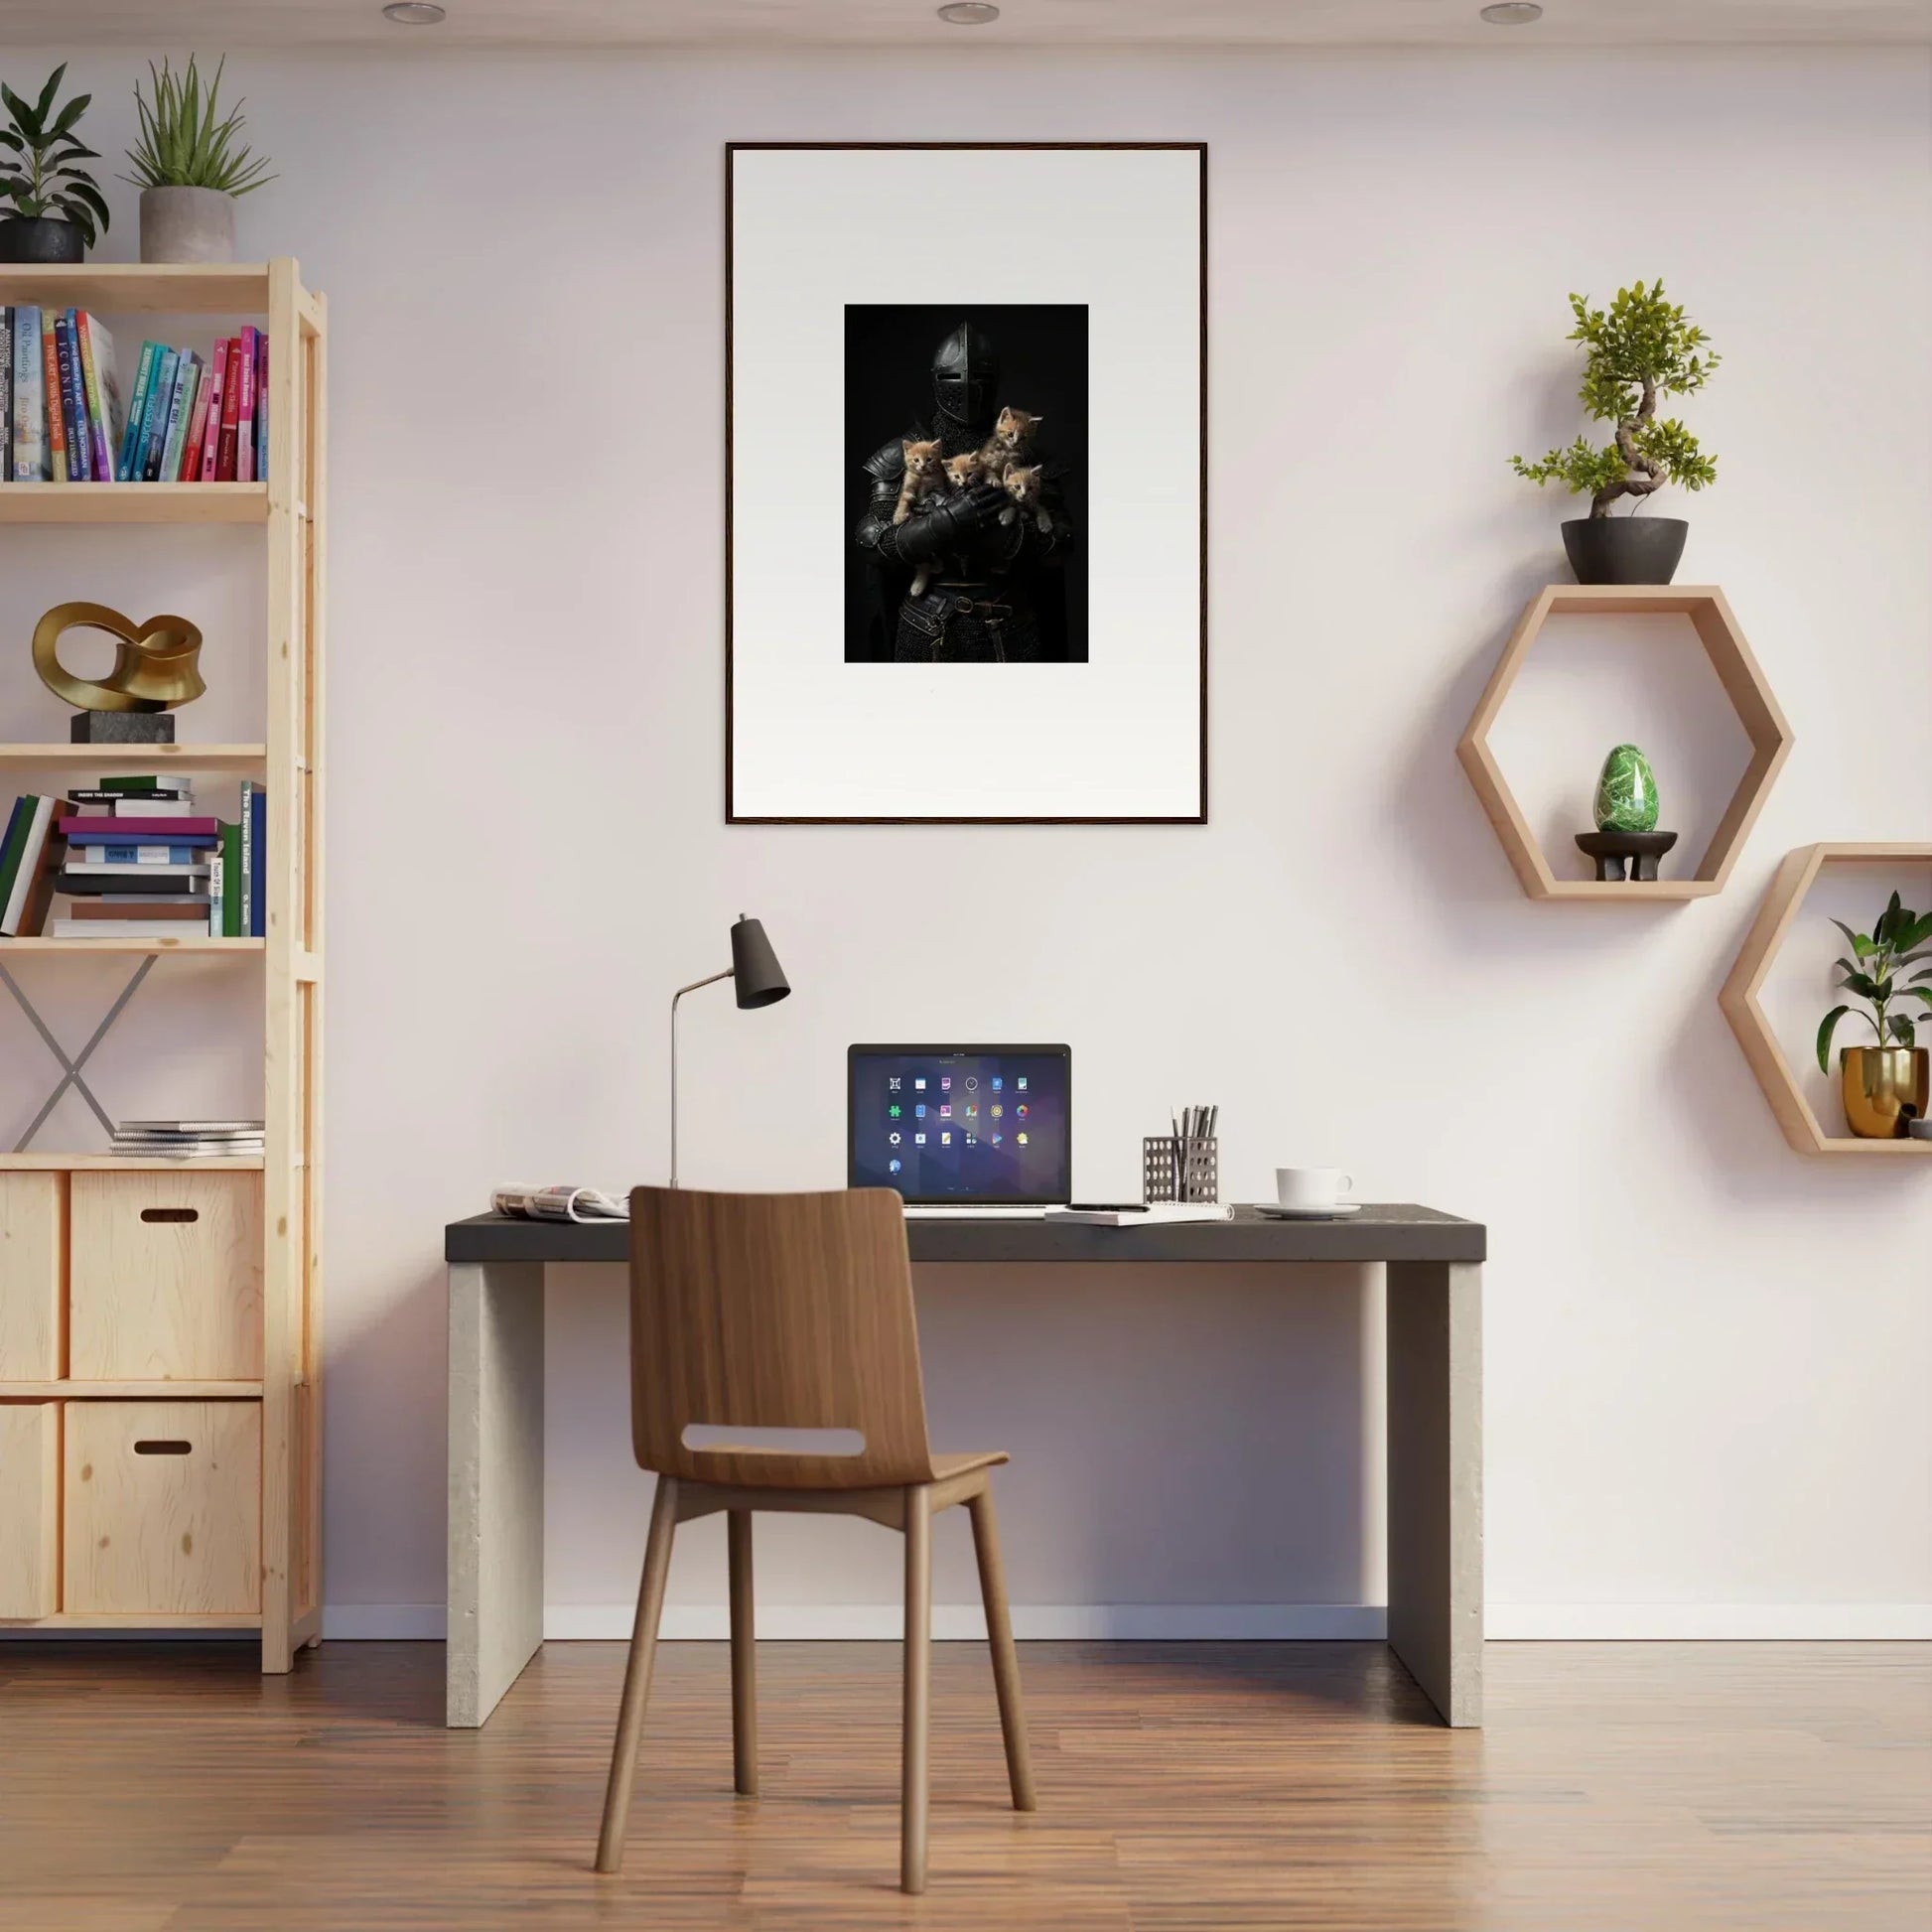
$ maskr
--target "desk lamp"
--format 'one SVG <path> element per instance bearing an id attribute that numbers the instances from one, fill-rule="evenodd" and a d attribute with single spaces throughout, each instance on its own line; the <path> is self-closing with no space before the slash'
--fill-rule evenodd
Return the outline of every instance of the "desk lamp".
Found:
<path id="1" fill-rule="evenodd" d="M 733 966 L 678 989 L 673 997 L 671 1015 L 670 1102 L 671 1108 L 670 1186 L 678 1186 L 677 1132 L 677 1006 L 685 994 L 726 979 L 734 980 L 737 1006 L 744 1011 L 765 1007 L 786 998 L 791 990 L 760 921 L 742 914 L 730 932 Z"/>

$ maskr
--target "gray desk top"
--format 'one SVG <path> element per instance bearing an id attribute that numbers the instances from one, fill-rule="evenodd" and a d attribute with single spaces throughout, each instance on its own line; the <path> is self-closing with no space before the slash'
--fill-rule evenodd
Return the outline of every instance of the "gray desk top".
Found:
<path id="1" fill-rule="evenodd" d="M 1366 1204 L 1358 1215 L 1331 1221 L 1289 1222 L 1264 1219 L 1248 1208 L 1237 1208 L 1231 1221 L 1109 1228 L 1015 1217 L 907 1218 L 910 1258 L 916 1262 L 1204 1263 L 1208 1262 L 1372 1263 L 1395 1261 L 1482 1262 L 1487 1254 L 1485 1226 L 1414 1203 Z M 516 1220 L 485 1214 L 447 1224 L 447 1262 L 624 1262 L 627 1258 L 628 1230 L 626 1223 L 572 1224 Z"/>

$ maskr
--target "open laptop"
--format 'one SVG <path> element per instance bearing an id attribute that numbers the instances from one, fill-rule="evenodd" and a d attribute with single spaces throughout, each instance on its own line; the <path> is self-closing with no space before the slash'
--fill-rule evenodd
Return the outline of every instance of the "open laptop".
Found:
<path id="1" fill-rule="evenodd" d="M 1071 1199 L 1070 1115 L 1070 1048 L 1066 1045 L 853 1045 L 848 1050 L 848 1184 L 891 1187 L 903 1195 L 909 1215 L 1006 1213 L 1036 1216 Z"/>

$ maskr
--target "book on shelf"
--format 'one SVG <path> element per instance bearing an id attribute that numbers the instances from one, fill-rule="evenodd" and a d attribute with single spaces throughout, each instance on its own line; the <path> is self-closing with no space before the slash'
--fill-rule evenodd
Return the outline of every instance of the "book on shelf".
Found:
<path id="1" fill-rule="evenodd" d="M 208 353 L 144 340 L 124 407 L 113 335 L 88 310 L 0 306 L 0 483 L 45 483 L 260 481 L 267 467 L 266 335 L 252 326 L 214 343 Z"/>
<path id="2" fill-rule="evenodd" d="M 116 1124 L 110 1152 L 118 1156 L 144 1159 L 167 1158 L 240 1158 L 260 1156 L 265 1150 L 265 1123 L 261 1121 L 177 1120 L 171 1121 L 126 1121 Z"/>
<path id="3" fill-rule="evenodd" d="M 265 872 L 258 863 L 266 848 L 266 791 L 252 780 L 242 784 L 238 817 L 230 823 L 195 808 L 192 780 L 153 774 L 116 774 L 70 790 L 66 800 L 27 793 L 13 803 L 0 838 L 0 938 L 36 936 L 80 939 L 206 936 L 234 938 L 265 937 Z M 50 905 L 57 896 L 71 902 L 50 922 Z"/>

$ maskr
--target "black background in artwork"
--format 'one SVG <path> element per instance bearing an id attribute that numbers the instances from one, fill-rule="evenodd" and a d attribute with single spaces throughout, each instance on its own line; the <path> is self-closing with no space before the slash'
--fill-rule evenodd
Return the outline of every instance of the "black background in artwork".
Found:
<path id="1" fill-rule="evenodd" d="M 1087 492 L 1088 312 L 1085 305 L 850 305 L 846 307 L 846 659 L 855 662 L 892 658 L 892 638 L 877 638 L 869 568 L 851 535 L 868 501 L 872 481 L 861 465 L 882 445 L 934 416 L 930 363 L 940 342 L 964 320 L 989 336 L 1000 356 L 1002 375 L 998 400 L 1042 416 L 1037 450 L 1058 466 L 1060 502 L 1074 529 L 1074 542 L 1064 565 L 1067 646 L 1060 661 L 1087 662 Z M 1043 596 L 1052 582 L 1049 575 L 1039 586 Z"/>

